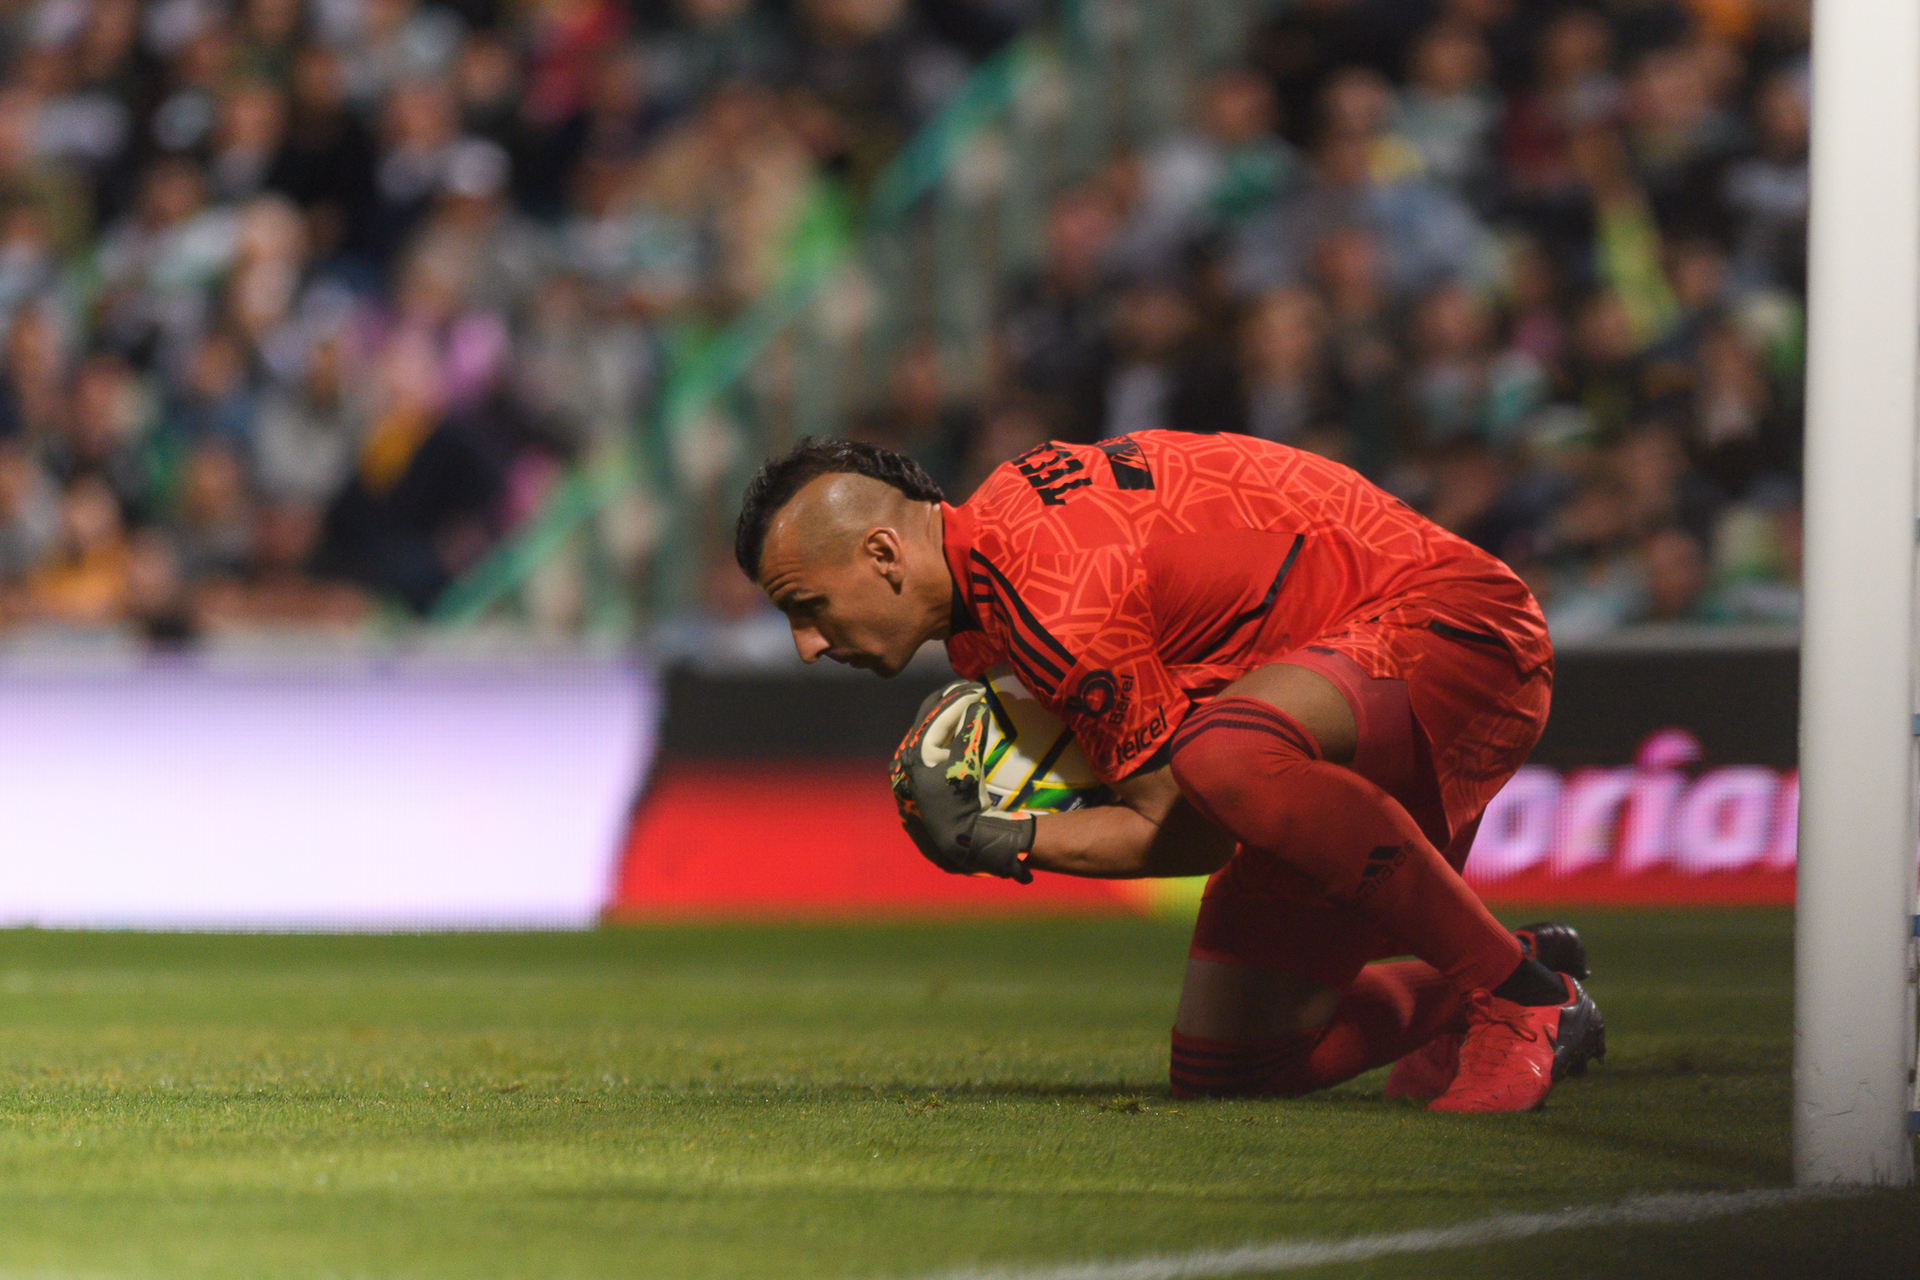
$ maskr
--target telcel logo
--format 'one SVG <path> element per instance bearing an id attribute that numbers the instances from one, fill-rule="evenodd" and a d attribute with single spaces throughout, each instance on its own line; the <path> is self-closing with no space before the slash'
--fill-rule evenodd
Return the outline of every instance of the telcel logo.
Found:
<path id="1" fill-rule="evenodd" d="M 1609 866 L 1617 874 L 1634 875 L 1658 868 L 1696 874 L 1733 871 L 1791 870 L 1796 862 L 1798 774 L 1757 766 L 1716 767 L 1692 776 L 1686 769 L 1701 759 L 1698 739 L 1683 729 L 1666 727 L 1643 741 L 1631 767 L 1577 769 L 1567 776 L 1544 766 L 1524 766 L 1489 804 L 1466 867 L 1468 878 L 1486 883 L 1532 869 L 1568 876 Z"/>

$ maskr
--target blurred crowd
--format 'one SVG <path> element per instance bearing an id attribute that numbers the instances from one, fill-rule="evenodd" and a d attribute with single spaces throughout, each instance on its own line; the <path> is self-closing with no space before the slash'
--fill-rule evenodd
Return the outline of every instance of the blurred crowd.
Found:
<path id="1" fill-rule="evenodd" d="M 1615 0 L 1595 5 L 1489 0 L 1297 0 L 1259 28 L 1246 65 L 1215 76 L 1197 91 L 1188 131 L 1120 157 L 1051 206 L 1044 266 L 1012 291 L 999 319 L 993 388 L 984 399 L 948 403 L 931 350 L 910 352 L 864 432 L 919 453 L 956 492 L 965 493 L 991 465 L 1048 436 L 1088 440 L 1146 427 L 1241 431 L 1337 457 L 1518 569 L 1536 590 L 1559 640 L 1586 638 L 1636 621 L 1786 622 L 1798 617 L 1801 388 L 1808 123 L 1807 4 L 1802 0 Z"/>
<path id="2" fill-rule="evenodd" d="M 978 63 L 1028 23 L 1101 23 L 1127 0 L 79 0 L 0 1 L 0 627 L 127 627 L 166 642 L 231 628 L 342 627 L 419 613 L 544 500 L 570 465 L 616 449 L 647 411 L 675 329 L 724 323 L 770 285 L 811 185 L 823 179 L 856 196 Z M 1525 573 L 1563 639 L 1646 619 L 1777 621 L 1795 617 L 1808 93 L 1806 0 L 1293 0 L 1264 7 L 1241 64 L 1196 83 L 1185 129 L 1118 153 L 1052 199 L 1039 269 L 1001 284 L 987 390 L 961 395 L 934 339 L 909 337 L 877 403 L 858 409 L 852 432 L 919 455 L 958 499 L 992 466 L 1047 436 L 1085 440 L 1150 427 L 1247 432 L 1337 456 Z M 726 615 L 751 603 L 722 571 L 707 604 Z"/>
<path id="3" fill-rule="evenodd" d="M 646 408 L 668 319 L 729 316 L 765 286 L 813 175 L 861 185 L 1023 15 L 1002 0 L 801 0 L 779 6 L 743 0 L 32 0 L 0 4 L 0 629 L 121 627 L 173 642 L 225 628 L 348 627 L 422 611 L 499 537 L 537 507 L 569 464 L 615 446 Z"/>

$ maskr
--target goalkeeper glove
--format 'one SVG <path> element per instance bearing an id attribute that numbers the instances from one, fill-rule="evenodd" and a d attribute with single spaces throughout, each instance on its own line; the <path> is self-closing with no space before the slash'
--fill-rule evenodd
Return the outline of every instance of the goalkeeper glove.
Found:
<path id="1" fill-rule="evenodd" d="M 959 874 L 989 874 L 1030 884 L 1033 875 L 1023 859 L 1034 843 L 1035 819 L 981 811 L 980 790 L 990 711 L 977 683 L 962 680 L 935 691 L 921 705 L 914 725 L 895 753 L 891 771 L 892 786 L 903 826 L 923 854 L 940 869 Z"/>

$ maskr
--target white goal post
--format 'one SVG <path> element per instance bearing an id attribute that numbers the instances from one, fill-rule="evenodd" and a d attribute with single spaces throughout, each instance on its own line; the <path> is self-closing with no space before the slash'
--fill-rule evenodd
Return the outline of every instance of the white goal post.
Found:
<path id="1" fill-rule="evenodd" d="M 1914 729 L 1917 354 L 1920 350 L 1920 0 L 1816 0 L 1814 12 L 1804 594 L 1800 744 L 1802 780 L 1797 897 L 1793 1139 L 1795 1179 L 1802 1185 L 1906 1185 L 1913 1179 L 1913 1142 L 1909 1134 L 1914 1036 L 1911 944 L 1916 880 Z"/>

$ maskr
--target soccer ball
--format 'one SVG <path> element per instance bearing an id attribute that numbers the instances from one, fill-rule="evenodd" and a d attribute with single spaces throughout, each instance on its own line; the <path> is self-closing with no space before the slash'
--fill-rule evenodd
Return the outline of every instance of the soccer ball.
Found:
<path id="1" fill-rule="evenodd" d="M 1034 698 L 1004 663 L 987 671 L 981 693 L 991 713 L 981 784 L 982 809 L 1005 812 L 1061 812 L 1110 802 L 1110 796 L 1065 724 Z"/>

